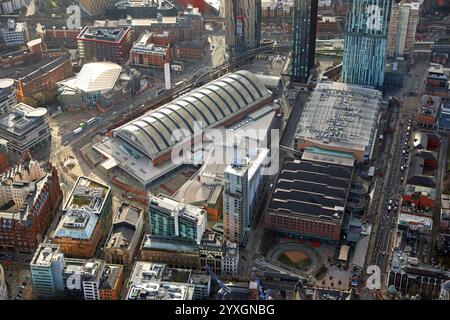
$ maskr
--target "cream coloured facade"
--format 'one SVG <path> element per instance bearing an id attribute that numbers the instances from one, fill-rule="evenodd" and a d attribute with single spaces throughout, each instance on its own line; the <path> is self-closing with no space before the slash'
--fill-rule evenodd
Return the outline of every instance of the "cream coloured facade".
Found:
<path id="1" fill-rule="evenodd" d="M 0 264 L 0 300 L 7 300 L 8 296 L 7 289 L 5 281 L 5 273 L 3 268 Z"/>
<path id="2" fill-rule="evenodd" d="M 257 47 L 261 39 L 261 0 L 222 0 L 222 7 L 224 10 L 224 17 L 226 18 L 225 27 L 226 29 L 225 34 L 225 41 L 230 50 L 242 50 L 251 49 Z"/>
<path id="3" fill-rule="evenodd" d="M 414 46 L 417 24 L 418 24 L 420 4 L 417 2 L 394 4 L 392 10 L 388 38 L 387 56 L 390 58 L 408 56 L 412 54 Z"/>

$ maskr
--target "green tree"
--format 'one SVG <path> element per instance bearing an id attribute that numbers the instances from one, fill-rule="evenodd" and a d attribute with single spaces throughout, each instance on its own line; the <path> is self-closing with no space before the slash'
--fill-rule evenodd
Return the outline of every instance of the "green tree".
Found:
<path id="1" fill-rule="evenodd" d="M 45 95 L 41 92 L 39 92 L 35 94 L 33 98 L 35 99 L 33 100 L 36 100 L 38 106 L 40 106 L 40 107 L 45 105 L 46 103 L 46 99 Z"/>
<path id="2" fill-rule="evenodd" d="M 37 101 L 34 99 L 30 97 L 24 97 L 23 102 L 24 103 L 28 105 L 33 107 L 37 107 Z"/>

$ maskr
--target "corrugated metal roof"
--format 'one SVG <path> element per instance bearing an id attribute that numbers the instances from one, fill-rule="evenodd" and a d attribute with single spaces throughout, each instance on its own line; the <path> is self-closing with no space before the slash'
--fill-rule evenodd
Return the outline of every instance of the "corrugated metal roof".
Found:
<path id="1" fill-rule="evenodd" d="M 173 134 L 177 128 L 184 139 L 194 134 L 195 124 L 202 129 L 213 127 L 241 110 L 270 96 L 269 92 L 252 72 L 242 70 L 227 75 L 166 104 L 158 109 L 153 110 L 115 130 L 115 134 L 123 139 L 151 158 L 178 143 Z"/>
<path id="2" fill-rule="evenodd" d="M 85 92 L 107 91 L 113 88 L 123 68 L 119 65 L 111 62 L 95 62 L 93 63 L 89 63 L 84 65 L 81 70 L 77 77 L 75 82 L 75 86 L 79 89 Z"/>

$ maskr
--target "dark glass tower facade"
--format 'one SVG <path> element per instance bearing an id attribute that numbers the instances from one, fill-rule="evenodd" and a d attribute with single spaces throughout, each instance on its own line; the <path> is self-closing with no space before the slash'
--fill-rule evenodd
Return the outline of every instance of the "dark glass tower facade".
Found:
<path id="1" fill-rule="evenodd" d="M 312 68 L 314 68 L 315 54 L 316 28 L 317 22 L 318 0 L 294 0 L 293 15 L 293 36 L 292 61 L 292 80 L 295 82 L 307 82 Z"/>
<path id="2" fill-rule="evenodd" d="M 343 81 L 346 83 L 371 86 L 379 88 L 383 86 L 384 78 L 390 17 L 392 5 L 392 0 L 354 0 L 350 11 L 347 17 L 346 28 L 344 51 L 343 68 Z"/>

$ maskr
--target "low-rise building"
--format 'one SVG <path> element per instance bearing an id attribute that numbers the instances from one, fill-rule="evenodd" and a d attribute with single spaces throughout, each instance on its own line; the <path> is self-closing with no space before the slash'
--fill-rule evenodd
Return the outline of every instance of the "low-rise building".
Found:
<path id="1" fill-rule="evenodd" d="M 38 66 L 43 56 L 42 40 L 40 38 L 29 41 L 27 44 L 26 42 L 27 49 L 20 49 L 16 51 L 7 53 L 0 55 L 0 67 L 7 68 L 13 67 L 17 67 L 21 65 L 32 63 Z"/>
<path id="2" fill-rule="evenodd" d="M 170 63 L 171 61 L 170 47 L 167 45 L 163 45 L 152 43 L 153 33 L 147 32 L 141 35 L 137 41 L 136 41 L 131 49 L 131 62 L 134 66 L 158 68 L 163 69 L 165 63 Z"/>
<path id="3" fill-rule="evenodd" d="M 436 188 L 436 178 L 433 169 L 435 168 L 426 166 L 426 157 L 420 156 L 413 154 L 409 164 L 408 173 L 406 181 L 409 184 L 425 187 L 432 188 Z M 424 151 L 423 150 L 423 154 L 427 153 L 427 154 L 432 156 L 432 153 Z M 431 162 L 434 163 L 434 160 Z"/>
<path id="4" fill-rule="evenodd" d="M 156 18 L 160 15 L 166 17 L 168 16 L 173 17 L 177 17 L 179 10 L 179 6 L 176 6 L 174 0 L 161 0 L 157 1 L 147 0 L 122 0 L 117 2 L 112 6 L 106 8 L 105 13 L 105 17 L 108 17 L 109 19 L 118 18 L 125 19 L 128 17 L 139 19 Z"/>
<path id="5" fill-rule="evenodd" d="M 185 42 L 179 43 L 179 44 L 176 50 L 177 51 L 177 55 L 179 59 L 192 59 L 199 60 L 203 59 L 205 52 L 205 44 L 199 41 L 187 41 Z"/>
<path id="6" fill-rule="evenodd" d="M 7 47 L 21 46 L 27 43 L 29 37 L 27 23 L 25 22 L 16 22 L 12 19 L 8 19 L 6 27 L 0 29 L 0 37 L 3 41 Z"/>
<path id="7" fill-rule="evenodd" d="M 110 263 L 122 264 L 127 266 L 131 264 L 141 237 L 144 224 L 144 218 L 142 209 L 125 202 L 121 204 L 121 205 L 118 211 L 113 218 L 112 228 L 107 240 L 104 248 L 105 260 Z"/>
<path id="8" fill-rule="evenodd" d="M 100 240 L 107 237 L 111 228 L 111 213 L 112 199 L 110 187 L 86 177 L 80 176 L 77 180 L 73 188 L 63 209 L 64 214 L 61 220 L 53 234 L 53 241 L 59 244 L 62 250 L 67 256 L 79 258 L 93 258 Z"/>
<path id="9" fill-rule="evenodd" d="M 32 98 L 36 93 L 49 91 L 50 92 L 56 89 L 58 82 L 73 76 L 73 71 L 71 62 L 69 57 L 65 54 L 55 59 L 52 59 L 47 63 L 36 68 L 35 70 L 28 74 L 24 75 L 18 79 L 18 87 L 17 96 L 19 101 L 23 102 L 25 97 Z"/>
<path id="10" fill-rule="evenodd" d="M 59 244 L 62 250 L 66 255 L 75 257 L 86 258 L 94 257 L 97 247 L 102 237 L 101 228 L 101 223 L 97 215 L 91 210 L 87 208 L 79 209 L 72 208 L 68 210 L 63 216 L 54 234 L 53 238 L 54 242 Z"/>
<path id="11" fill-rule="evenodd" d="M 79 259 L 65 258 L 58 244 L 45 243 L 41 243 L 35 253 L 30 263 L 31 275 L 34 291 L 39 298 L 65 298 L 91 300 L 115 300 L 119 299 L 124 276 L 122 265 L 108 265 L 104 261 L 97 259 Z"/>
<path id="12" fill-rule="evenodd" d="M 147 31 L 159 33 L 166 31 L 173 32 L 173 41 L 175 42 L 195 40 L 205 34 L 204 20 L 201 14 L 195 8 L 178 13 L 178 16 L 167 16 L 159 15 L 153 18 L 141 19 L 133 18 L 129 19 L 105 20 L 96 20 L 94 23 L 94 27 L 104 28 L 105 27 L 131 27 L 135 34 L 137 35 Z"/>
<path id="13" fill-rule="evenodd" d="M 171 239 L 158 237 L 149 235 L 145 235 L 140 249 L 140 260 L 143 261 L 157 263 L 163 263 L 172 268 L 182 268 L 194 270 L 201 270 L 198 245 L 192 241 L 180 239 Z"/>
<path id="14" fill-rule="evenodd" d="M 66 258 L 64 268 L 62 273 L 62 277 L 65 284 L 65 297 L 77 298 L 87 300 L 100 300 L 100 294 L 99 290 L 101 277 L 105 268 L 105 262 L 98 259 L 74 259 Z"/>
<path id="15" fill-rule="evenodd" d="M 51 21 L 47 22 L 41 21 L 41 28 L 36 28 L 36 33 L 48 47 L 52 47 L 63 46 L 66 48 L 75 49 L 77 48 L 77 38 L 82 28 L 81 27 L 77 28 L 70 29 L 66 27 L 65 20 L 63 24 L 56 24 Z"/>
<path id="16" fill-rule="evenodd" d="M 198 179 L 189 180 L 179 188 L 174 198 L 178 201 L 182 200 L 186 203 L 194 205 L 205 208 L 207 212 L 208 216 L 208 220 L 218 220 L 221 218 L 223 210 L 223 186 L 219 183 L 216 185 L 208 185 L 200 181 L 201 177 L 198 177 Z"/>
<path id="17" fill-rule="evenodd" d="M 450 74 L 450 69 L 446 68 L 439 64 L 431 63 L 427 73 L 425 92 L 427 95 L 438 96 L 443 98 L 447 98 L 450 93 L 450 82 L 449 78 Z"/>
<path id="18" fill-rule="evenodd" d="M 46 117 L 47 111 L 45 108 L 34 108 L 23 103 L 19 103 L 12 108 L 0 118 L 0 138 L 5 140 L 7 143 L 7 150 L 22 155 L 28 152 L 32 153 L 49 143 L 51 140 L 51 134 L 49 124 Z"/>
<path id="19" fill-rule="evenodd" d="M 436 189 L 414 185 L 407 184 L 405 187 L 402 198 L 402 212 L 412 213 L 418 215 L 432 216 L 433 214 L 436 203 Z"/>
<path id="20" fill-rule="evenodd" d="M 275 231 L 290 235 L 300 236 L 306 238 L 320 239 L 337 242 L 340 238 L 344 213 L 351 184 L 351 180 L 353 173 L 353 167 L 320 162 L 301 160 L 286 160 L 279 175 L 277 183 L 273 186 L 274 190 L 265 217 L 266 226 Z"/>
<path id="21" fill-rule="evenodd" d="M 239 258 L 239 246 L 235 243 L 226 240 L 222 234 L 210 231 L 206 231 L 203 236 L 202 240 L 199 247 L 200 259 L 201 266 L 204 271 L 207 265 L 215 274 L 225 276 L 235 276 L 237 273 Z"/>
<path id="22" fill-rule="evenodd" d="M 84 64 L 79 73 L 74 77 L 65 80 L 58 83 L 57 98 L 63 108 L 68 110 L 79 109 L 97 109 L 103 113 L 113 106 L 127 99 L 132 95 L 136 94 L 140 89 L 140 73 L 134 69 L 126 69 L 116 63 L 108 62 L 93 62 Z"/>
<path id="23" fill-rule="evenodd" d="M 30 263 L 31 277 L 35 294 L 41 298 L 52 298 L 62 294 L 64 290 L 65 284 L 62 276 L 65 263 L 63 254 L 58 245 L 46 243 L 41 243 L 37 249 Z"/>
<path id="24" fill-rule="evenodd" d="M 205 210 L 192 205 L 177 201 L 163 194 L 155 195 L 149 194 L 149 233 L 155 236 L 169 238 L 178 238 L 200 243 L 201 240 L 206 227 L 206 214 Z"/>
<path id="25" fill-rule="evenodd" d="M 450 103 L 444 103 L 439 114 L 439 116 L 437 126 L 438 130 L 442 132 L 446 132 L 450 131 Z"/>
<path id="26" fill-rule="evenodd" d="M 430 299 L 435 299 L 439 297 L 441 286 L 445 281 L 449 280 L 449 276 L 445 269 L 437 265 L 431 265 L 420 262 L 416 257 L 411 256 L 403 250 L 395 248 L 392 257 L 391 266 L 388 275 L 388 286 L 392 286 L 403 296 L 409 295 L 411 297 L 417 295 L 426 296 Z"/>
<path id="27" fill-rule="evenodd" d="M 325 149 L 352 153 L 360 163 L 371 159 L 377 135 L 380 112 L 382 93 L 375 89 L 343 83 L 331 82 L 322 82 L 317 85 L 304 110 L 300 119 L 295 136 L 296 149 L 303 150 L 307 147 L 314 146 Z"/>
<path id="28" fill-rule="evenodd" d="M 439 226 L 440 229 L 446 232 L 450 232 L 450 195 L 448 194 L 442 194 L 441 199 L 441 206 Z"/>
<path id="29" fill-rule="evenodd" d="M 442 102 L 441 104 L 442 97 L 425 95 L 421 97 L 420 104 L 418 108 L 418 112 L 416 116 L 417 124 L 421 125 L 425 127 L 433 127 L 437 120 L 438 114 L 441 108 Z"/>
<path id="30" fill-rule="evenodd" d="M 319 15 L 317 19 L 317 33 L 334 33 L 334 34 L 338 33 L 338 24 L 336 20 L 336 17 L 332 16 L 323 16 Z"/>
<path id="31" fill-rule="evenodd" d="M 0 248 L 33 252 L 49 227 L 62 200 L 62 192 L 60 186 L 57 170 L 49 163 L 45 164 L 34 161 L 27 158 L 20 163 L 11 167 L 0 176 Z"/>
<path id="32" fill-rule="evenodd" d="M 120 300 L 120 295 L 124 280 L 124 270 L 123 272 L 124 267 L 122 265 L 114 264 L 106 264 L 101 277 L 100 281 L 99 294 L 100 300 Z"/>
<path id="33" fill-rule="evenodd" d="M 138 261 L 135 265 L 134 269 L 129 281 L 129 288 L 127 296 L 127 300 L 183 300 L 206 299 L 209 297 L 211 280 L 209 275 L 194 272 L 187 269 L 181 269 L 169 268 L 164 264 L 160 264 Z"/>
<path id="34" fill-rule="evenodd" d="M 131 27 L 104 27 L 86 26 L 81 31 L 77 38 L 78 48 L 80 58 L 87 62 L 104 61 L 108 61 L 116 63 L 123 66 L 128 59 L 133 42 L 133 36 Z"/>
<path id="35" fill-rule="evenodd" d="M 282 17 L 290 17 L 292 14 L 292 9 L 294 1 L 292 0 L 285 0 L 280 3 L 280 1 L 274 0 L 261 0 L 261 15 L 263 18 Z"/>

